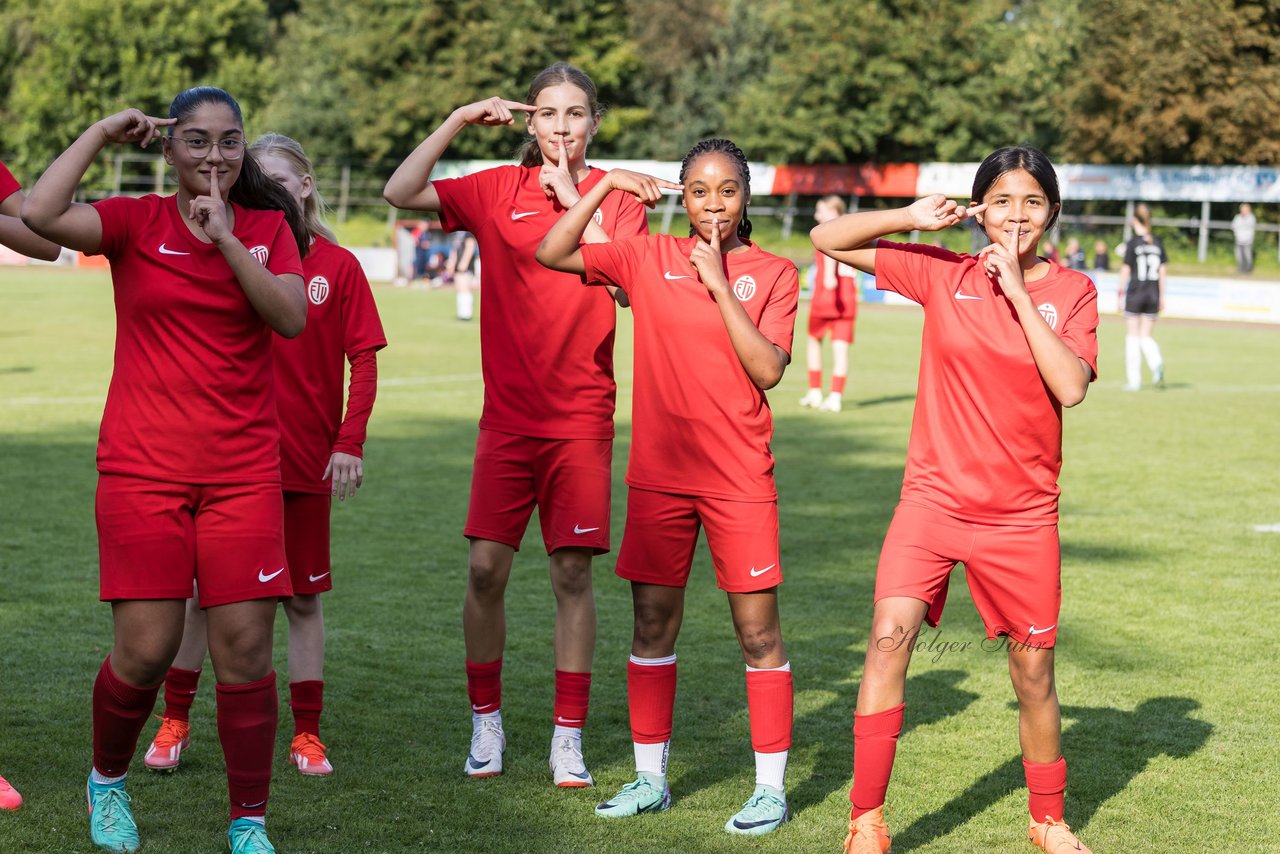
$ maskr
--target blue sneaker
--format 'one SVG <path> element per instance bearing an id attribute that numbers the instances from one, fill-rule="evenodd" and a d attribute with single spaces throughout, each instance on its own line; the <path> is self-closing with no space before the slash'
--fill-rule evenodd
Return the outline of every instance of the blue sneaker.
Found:
<path id="1" fill-rule="evenodd" d="M 725 831 L 730 833 L 752 835 L 762 835 L 774 831 L 789 819 L 789 810 L 783 790 L 762 784 L 758 784 L 753 794 L 738 813 L 729 819 L 725 826 Z"/>
<path id="2" fill-rule="evenodd" d="M 140 849 L 140 839 L 130 806 L 130 797 L 124 790 L 123 782 L 113 785 L 97 785 L 90 778 L 86 791 L 92 841 L 103 850 L 117 854 L 132 854 Z"/>
<path id="3" fill-rule="evenodd" d="M 645 772 L 638 772 L 636 780 L 626 785 L 611 799 L 595 806 L 596 815 L 603 818 L 614 818 L 634 816 L 643 813 L 664 811 L 671 806 L 671 795 L 664 776 Z"/>
<path id="4" fill-rule="evenodd" d="M 264 825 L 247 818 L 238 818 L 231 823 L 228 833 L 228 844 L 232 854 L 276 854 L 276 850 L 268 839 Z"/>

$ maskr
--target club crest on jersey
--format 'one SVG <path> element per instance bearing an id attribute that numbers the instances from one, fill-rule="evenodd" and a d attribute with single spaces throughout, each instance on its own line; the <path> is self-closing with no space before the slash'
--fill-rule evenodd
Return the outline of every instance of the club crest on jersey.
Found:
<path id="1" fill-rule="evenodd" d="M 250 254 L 262 265 L 265 267 L 269 257 L 269 249 L 264 245 L 258 245 L 249 249 Z"/>
<path id="2" fill-rule="evenodd" d="M 592 218 L 595 223 L 603 228 L 603 216 L 601 210 L 597 209 L 593 214 Z"/>
<path id="3" fill-rule="evenodd" d="M 314 276 L 308 284 L 308 297 L 311 303 L 318 306 L 324 303 L 330 293 L 330 285 L 325 277 L 321 276 Z"/>
<path id="4" fill-rule="evenodd" d="M 1038 306 L 1038 309 L 1044 319 L 1051 329 L 1056 331 L 1058 319 L 1058 309 L 1051 303 L 1045 303 Z"/>
<path id="5" fill-rule="evenodd" d="M 754 279 L 748 275 L 743 275 L 736 280 L 733 286 L 733 290 L 736 297 L 743 302 L 748 301 L 755 295 L 757 287 Z"/>

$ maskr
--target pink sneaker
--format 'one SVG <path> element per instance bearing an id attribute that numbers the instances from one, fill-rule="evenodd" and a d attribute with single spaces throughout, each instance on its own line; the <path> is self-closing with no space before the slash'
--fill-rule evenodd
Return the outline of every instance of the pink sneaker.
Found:
<path id="1" fill-rule="evenodd" d="M 326 755 L 326 746 L 321 743 L 316 735 L 309 733 L 302 733 L 295 736 L 291 743 L 291 758 L 300 773 L 311 776 L 322 776 L 331 774 L 334 770 Z"/>
<path id="2" fill-rule="evenodd" d="M 145 765 L 149 770 L 171 772 L 178 768 L 182 753 L 189 748 L 191 743 L 189 722 L 166 717 L 162 717 L 160 727 L 144 758 Z"/>
<path id="3" fill-rule="evenodd" d="M 0 775 L 0 809 L 11 810 L 17 810 L 22 804 L 23 800 L 19 792 L 15 789 Z"/>

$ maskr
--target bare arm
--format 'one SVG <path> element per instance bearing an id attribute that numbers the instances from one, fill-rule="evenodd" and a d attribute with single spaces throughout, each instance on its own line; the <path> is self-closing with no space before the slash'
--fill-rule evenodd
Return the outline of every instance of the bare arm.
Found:
<path id="1" fill-rule="evenodd" d="M 31 231 L 22 221 L 20 217 L 21 209 L 25 195 L 20 191 L 15 191 L 0 203 L 0 243 L 26 256 L 47 261 L 55 261 L 62 251 L 59 245 L 43 238 Z"/>
<path id="2" fill-rule="evenodd" d="M 437 212 L 441 210 L 439 197 L 431 182 L 431 174 L 448 145 L 461 129 L 468 124 L 499 125 L 511 125 L 514 121 L 512 110 L 532 112 L 536 107 L 495 97 L 458 108 L 401 163 L 384 187 L 384 199 L 394 206 L 403 209 Z"/>
<path id="3" fill-rule="evenodd" d="M 985 209 L 985 204 L 966 208 L 940 194 L 936 194 L 918 200 L 903 208 L 877 211 L 862 211 L 844 215 L 815 227 L 809 234 L 815 248 L 832 258 L 850 265 L 868 274 L 875 274 L 875 241 L 891 235 L 914 230 L 937 231 L 952 226 Z"/>

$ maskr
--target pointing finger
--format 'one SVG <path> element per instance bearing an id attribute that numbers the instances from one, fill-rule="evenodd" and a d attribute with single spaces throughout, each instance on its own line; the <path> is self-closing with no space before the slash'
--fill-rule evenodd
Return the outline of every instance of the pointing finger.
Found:
<path id="1" fill-rule="evenodd" d="M 721 221 L 715 220 L 711 229 L 710 242 L 710 248 L 718 254 L 720 253 L 720 227 Z"/>
<path id="2" fill-rule="evenodd" d="M 218 170 L 216 166 L 211 166 L 210 171 L 210 197 L 216 201 L 221 202 L 220 187 L 219 185 Z"/>
<path id="3" fill-rule="evenodd" d="M 503 100 L 500 102 L 509 109 L 514 110 L 519 110 L 527 112 L 535 112 L 538 108 L 534 105 L 530 105 L 515 101 Z"/>

